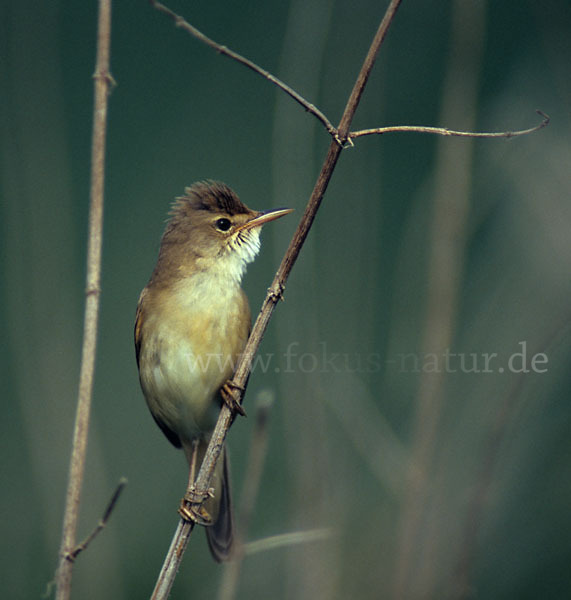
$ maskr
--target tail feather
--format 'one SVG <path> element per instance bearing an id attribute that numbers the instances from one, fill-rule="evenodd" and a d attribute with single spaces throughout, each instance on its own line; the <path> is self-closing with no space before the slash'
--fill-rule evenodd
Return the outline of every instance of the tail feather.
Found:
<path id="1" fill-rule="evenodd" d="M 214 477 L 220 481 L 219 489 L 215 489 L 216 498 L 219 503 L 217 520 L 214 523 L 206 528 L 206 536 L 211 553 L 214 559 L 218 562 L 227 561 L 231 556 L 234 533 L 234 523 L 227 452 L 224 449 L 223 456 L 219 461 L 219 465 L 216 469 L 222 468 L 221 478 Z"/>

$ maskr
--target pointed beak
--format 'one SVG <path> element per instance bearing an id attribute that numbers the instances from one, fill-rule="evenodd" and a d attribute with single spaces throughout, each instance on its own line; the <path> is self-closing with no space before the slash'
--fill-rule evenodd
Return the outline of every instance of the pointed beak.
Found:
<path id="1" fill-rule="evenodd" d="M 269 222 L 291 213 L 295 209 L 285 208 L 278 208 L 260 212 L 257 216 L 243 224 L 235 230 L 235 233 L 241 230 L 245 230 L 261 226 Z"/>

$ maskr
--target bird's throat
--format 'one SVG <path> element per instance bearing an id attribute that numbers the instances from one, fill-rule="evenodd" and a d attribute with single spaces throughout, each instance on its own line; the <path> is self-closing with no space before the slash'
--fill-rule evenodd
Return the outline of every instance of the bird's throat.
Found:
<path id="1" fill-rule="evenodd" d="M 201 285 L 205 284 L 210 287 L 230 285 L 240 285 L 248 264 L 254 260 L 260 250 L 260 232 L 258 228 L 229 241 L 216 256 L 197 257 L 193 277 L 198 274 Z"/>

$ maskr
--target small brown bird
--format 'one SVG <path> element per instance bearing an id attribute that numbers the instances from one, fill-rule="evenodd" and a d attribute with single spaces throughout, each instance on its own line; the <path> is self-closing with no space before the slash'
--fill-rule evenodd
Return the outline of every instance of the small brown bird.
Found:
<path id="1" fill-rule="evenodd" d="M 252 210 L 245 206 L 231 189 L 222 183 L 209 181 L 192 184 L 173 204 L 170 218 L 162 238 L 157 262 L 149 282 L 140 295 L 135 322 L 135 344 L 140 383 L 148 406 L 155 421 L 172 444 L 184 450 L 190 469 L 189 487 L 201 463 L 223 401 L 231 402 L 225 386 L 247 341 L 251 326 L 250 308 L 240 284 L 248 263 L 253 261 L 259 250 L 261 225 L 289 213 L 292 209 L 278 209 L 262 212 Z M 227 456 L 224 450 L 214 472 L 212 484 L 214 495 L 206 501 L 200 515 L 182 514 L 207 527 L 205 532 L 214 560 L 223 561 L 229 558 L 233 537 L 233 519 Z"/>

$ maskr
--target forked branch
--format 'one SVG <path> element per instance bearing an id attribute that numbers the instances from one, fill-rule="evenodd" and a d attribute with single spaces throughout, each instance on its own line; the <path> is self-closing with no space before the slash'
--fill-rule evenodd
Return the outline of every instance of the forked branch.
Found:
<path id="1" fill-rule="evenodd" d="M 260 66 L 224 45 L 219 44 L 200 31 L 180 15 L 156 0 L 149 0 L 150 4 L 159 11 L 168 16 L 174 21 L 175 26 L 182 29 L 217 52 L 234 60 L 258 74 L 282 90 L 297 102 L 308 112 L 320 121 L 327 131 L 338 144 L 353 146 L 353 140 L 367 135 L 379 135 L 396 132 L 411 132 L 449 136 L 476 138 L 509 138 L 533 133 L 548 125 L 550 118 L 540 110 L 535 110 L 544 119 L 538 126 L 522 130 L 498 132 L 477 132 L 459 131 L 438 127 L 407 125 L 400 125 L 366 129 L 347 133 L 343 119 L 337 129 L 323 112 L 288 85 Z M 353 103 L 360 98 L 350 98 L 348 105 Z M 364 86 L 358 86 L 358 89 L 364 90 Z M 392 9 L 389 5 L 387 13 Z M 362 70 L 360 76 L 366 72 Z"/>

